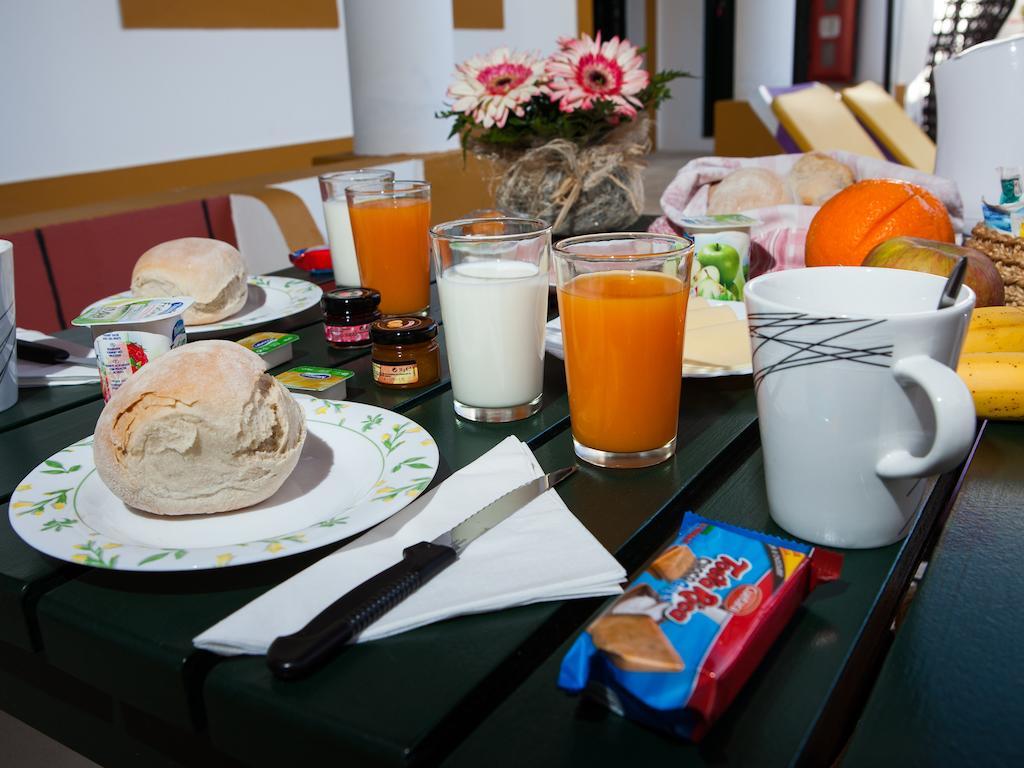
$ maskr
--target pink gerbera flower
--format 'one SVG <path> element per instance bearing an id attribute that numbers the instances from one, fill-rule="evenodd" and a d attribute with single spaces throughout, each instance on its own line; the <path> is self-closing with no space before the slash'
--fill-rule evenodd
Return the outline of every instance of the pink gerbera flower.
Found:
<path id="1" fill-rule="evenodd" d="M 594 40 L 585 34 L 578 40 L 563 37 L 558 40 L 560 50 L 547 59 L 545 70 L 548 80 L 546 87 L 552 101 L 557 101 L 562 112 L 592 108 L 595 102 L 603 100 L 614 103 L 616 114 L 633 117 L 642 105 L 635 95 L 649 84 L 649 75 L 643 68 L 643 59 L 635 46 L 616 37 L 602 44 L 599 32 Z"/>
<path id="2" fill-rule="evenodd" d="M 540 82 L 544 69 L 544 62 L 533 54 L 512 52 L 507 48 L 501 47 L 484 56 L 475 56 L 456 67 L 455 81 L 448 90 L 448 96 L 454 100 L 452 111 L 470 114 L 483 128 L 504 127 L 510 112 L 520 116 L 524 114 L 523 106 L 543 90 Z"/>

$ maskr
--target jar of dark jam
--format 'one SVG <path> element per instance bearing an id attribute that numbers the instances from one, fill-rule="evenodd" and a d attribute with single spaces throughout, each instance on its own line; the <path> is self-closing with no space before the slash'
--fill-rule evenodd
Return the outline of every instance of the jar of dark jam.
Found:
<path id="1" fill-rule="evenodd" d="M 382 316 L 377 308 L 381 299 L 380 292 L 371 288 L 339 288 L 324 294 L 321 302 L 324 314 L 324 329 L 326 340 L 330 346 L 340 349 L 364 348 L 370 346 L 370 326 Z"/>
<path id="2" fill-rule="evenodd" d="M 398 316 L 375 321 L 371 327 L 372 350 L 371 357 L 373 379 L 381 387 L 397 389 L 408 389 L 425 386 L 437 382 L 440 377 L 440 356 L 437 338 L 438 328 L 437 323 L 429 317 L 409 316 Z"/>

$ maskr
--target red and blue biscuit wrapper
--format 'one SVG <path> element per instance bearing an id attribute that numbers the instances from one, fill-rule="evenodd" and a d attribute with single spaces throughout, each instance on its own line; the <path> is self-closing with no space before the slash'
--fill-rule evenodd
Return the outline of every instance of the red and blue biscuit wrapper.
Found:
<path id="1" fill-rule="evenodd" d="M 697 742 L 724 712 L 806 596 L 819 584 L 839 578 L 843 556 L 833 552 L 710 520 L 688 511 L 677 537 L 575 642 L 563 660 L 558 685 L 571 693 L 584 691 L 619 714 Z"/>

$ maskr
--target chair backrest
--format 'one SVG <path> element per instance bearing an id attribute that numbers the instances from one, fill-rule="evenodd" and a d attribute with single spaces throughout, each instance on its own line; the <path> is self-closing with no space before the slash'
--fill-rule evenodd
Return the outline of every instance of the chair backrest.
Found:
<path id="1" fill-rule="evenodd" d="M 841 90 L 842 101 L 871 135 L 896 161 L 927 173 L 932 173 L 935 167 L 936 146 L 934 142 L 907 114 L 891 95 L 879 85 L 869 80 L 858 85 Z"/>
<path id="2" fill-rule="evenodd" d="M 885 159 L 883 154 L 854 116 L 843 104 L 838 95 L 830 88 L 818 82 L 809 87 L 776 96 L 772 102 L 772 110 L 782 126 L 791 136 L 801 151 L 816 151 L 841 150 L 879 159 Z"/>

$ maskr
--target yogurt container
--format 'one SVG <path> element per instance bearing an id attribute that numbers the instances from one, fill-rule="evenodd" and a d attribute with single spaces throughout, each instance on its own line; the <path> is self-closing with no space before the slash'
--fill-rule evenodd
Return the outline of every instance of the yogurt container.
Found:
<path id="1" fill-rule="evenodd" d="M 748 278 L 750 258 L 750 230 L 759 220 L 738 214 L 686 217 L 679 221 L 687 235 L 694 239 L 694 254 L 691 271 L 691 294 L 714 300 L 743 301 L 743 288 Z"/>
<path id="2" fill-rule="evenodd" d="M 151 360 L 186 342 L 185 324 L 182 315 L 195 301 L 190 297 L 144 298 L 135 297 L 125 297 L 101 301 L 87 307 L 80 316 L 72 320 L 72 325 L 88 327 L 92 330 L 102 390 L 105 402 L 134 373 Z"/>

